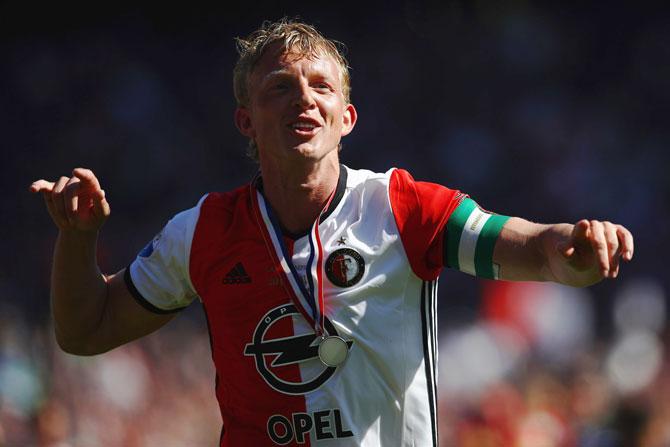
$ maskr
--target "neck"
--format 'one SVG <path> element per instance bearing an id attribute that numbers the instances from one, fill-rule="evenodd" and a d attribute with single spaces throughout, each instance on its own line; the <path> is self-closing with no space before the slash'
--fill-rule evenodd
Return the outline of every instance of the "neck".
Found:
<path id="1" fill-rule="evenodd" d="M 330 196 L 336 188 L 338 183 L 340 167 L 338 157 L 327 157 L 316 162 L 286 168 L 282 168 L 277 164 L 264 163 L 261 159 L 261 171 L 263 179 L 264 197 L 270 204 L 283 229 L 291 234 L 300 234 L 308 230 L 318 217 Z"/>

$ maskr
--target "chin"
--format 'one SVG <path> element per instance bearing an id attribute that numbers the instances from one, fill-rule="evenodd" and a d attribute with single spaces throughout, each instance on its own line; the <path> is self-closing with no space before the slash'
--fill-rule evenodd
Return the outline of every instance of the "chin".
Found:
<path id="1" fill-rule="evenodd" d="M 303 143 L 299 145 L 295 146 L 290 149 L 290 152 L 294 154 L 309 158 L 315 157 L 319 153 L 319 149 L 310 144 Z"/>
<path id="2" fill-rule="evenodd" d="M 328 149 L 308 143 L 304 143 L 293 147 L 291 151 L 292 152 L 301 156 L 305 158 L 318 159 L 324 158 L 333 152 L 338 153 L 338 145 L 335 145 L 332 149 Z"/>

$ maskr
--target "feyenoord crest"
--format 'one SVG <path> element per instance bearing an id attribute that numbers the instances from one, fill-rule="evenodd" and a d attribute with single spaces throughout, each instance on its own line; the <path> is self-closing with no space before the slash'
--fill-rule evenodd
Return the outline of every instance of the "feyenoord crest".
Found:
<path id="1" fill-rule="evenodd" d="M 360 254 L 351 248 L 342 248 L 333 252 L 328 258 L 325 264 L 325 268 L 326 274 L 331 283 L 339 287 L 349 287 L 359 282 L 364 274 L 365 266 L 364 260 Z"/>
<path id="2" fill-rule="evenodd" d="M 313 332 L 305 334 L 279 338 L 273 338 L 269 334 L 273 325 L 284 318 L 301 315 L 294 304 L 290 303 L 272 309 L 261 318 L 253 334 L 253 341 L 245 346 L 244 355 L 254 357 L 256 368 L 268 385 L 279 392 L 294 395 L 305 394 L 315 390 L 325 383 L 336 371 L 336 365 L 342 364 L 343 359 L 351 348 L 353 341 L 346 341 L 340 337 L 331 321 L 325 317 L 325 328 L 328 334 L 325 340 L 332 340 L 324 347 L 322 337 Z M 282 366 L 315 360 L 321 367 L 318 373 L 310 378 L 304 378 L 300 381 L 292 381 L 282 377 L 280 371 Z M 319 355 L 320 348 L 323 357 L 325 349 L 326 364 Z M 343 353 L 340 344 L 340 339 L 346 348 Z"/>

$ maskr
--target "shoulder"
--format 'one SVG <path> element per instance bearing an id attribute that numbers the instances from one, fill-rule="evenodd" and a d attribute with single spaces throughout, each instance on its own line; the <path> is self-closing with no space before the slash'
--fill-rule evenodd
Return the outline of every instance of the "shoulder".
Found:
<path id="1" fill-rule="evenodd" d="M 347 191 L 356 192 L 361 196 L 370 198 L 385 195 L 394 209 L 400 204 L 407 206 L 420 203 L 437 196 L 445 196 L 449 199 L 458 198 L 462 195 L 457 191 L 435 183 L 416 181 L 408 171 L 400 168 L 393 167 L 385 172 L 376 172 L 364 169 L 355 169 L 347 168 Z"/>
<path id="2" fill-rule="evenodd" d="M 249 200 L 249 185 L 244 185 L 230 191 L 222 192 L 210 192 L 204 195 L 199 201 L 196 206 L 177 215 L 175 218 L 179 217 L 183 214 L 182 219 L 189 219 L 197 221 L 208 220 L 215 220 L 224 223 L 230 221 L 236 213 L 248 206 Z"/>
<path id="3" fill-rule="evenodd" d="M 213 212 L 229 214 L 235 213 L 238 208 L 247 204 L 249 199 L 249 185 L 244 185 L 235 189 L 224 192 L 212 192 L 205 194 L 198 204 L 204 212 Z"/>
<path id="4" fill-rule="evenodd" d="M 205 222 L 217 222 L 220 224 L 229 222 L 239 209 L 248 203 L 249 187 L 246 185 L 230 191 L 224 192 L 210 192 L 203 195 L 193 207 L 182 211 L 178 213 L 171 218 L 162 232 L 161 236 L 174 237 L 192 236 L 195 231 L 197 226 L 201 226 Z"/>
<path id="5" fill-rule="evenodd" d="M 347 190 L 372 190 L 376 189 L 383 190 L 388 190 L 391 178 L 396 170 L 396 168 L 392 168 L 385 172 L 377 172 L 365 169 L 354 169 L 344 166 L 347 172 L 347 179 L 346 186 Z"/>
<path id="6" fill-rule="evenodd" d="M 347 170 L 347 187 L 351 189 L 357 187 L 374 187 L 375 185 L 395 188 L 400 187 L 411 186 L 417 183 L 411 174 L 406 170 L 401 168 L 393 167 L 384 172 L 377 172 L 365 169 L 354 169 L 344 166 Z"/>

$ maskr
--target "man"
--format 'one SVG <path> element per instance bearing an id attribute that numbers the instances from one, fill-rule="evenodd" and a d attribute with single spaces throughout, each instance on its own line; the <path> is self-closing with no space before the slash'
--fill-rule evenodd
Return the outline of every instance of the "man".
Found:
<path id="1" fill-rule="evenodd" d="M 553 281 L 580 287 L 618 276 L 620 260 L 631 261 L 634 237 L 621 225 L 585 219 L 574 224 L 541 225 L 484 211 L 465 194 L 438 185 L 415 181 L 407 172 L 395 169 L 382 174 L 348 168 L 339 164 L 340 139 L 354 129 L 358 114 L 349 100 L 348 67 L 337 46 L 306 24 L 282 21 L 268 24 L 238 42 L 240 57 L 235 69 L 236 126 L 250 141 L 250 152 L 258 158 L 261 173 L 248 184 L 230 192 L 206 194 L 195 207 L 176 215 L 127 268 L 112 275 L 102 275 L 95 262 L 96 237 L 111 209 L 93 172 L 80 168 L 54 182 L 39 180 L 31 185 L 31 191 L 43 193 L 49 212 L 60 231 L 56 243 L 52 279 L 52 301 L 57 341 L 66 352 L 82 355 L 100 354 L 156 330 L 197 297 L 204 303 L 217 373 L 216 392 L 223 420 L 221 446 L 257 445 L 428 446 L 437 445 L 435 301 L 437 278 L 443 265 L 493 279 Z"/>

